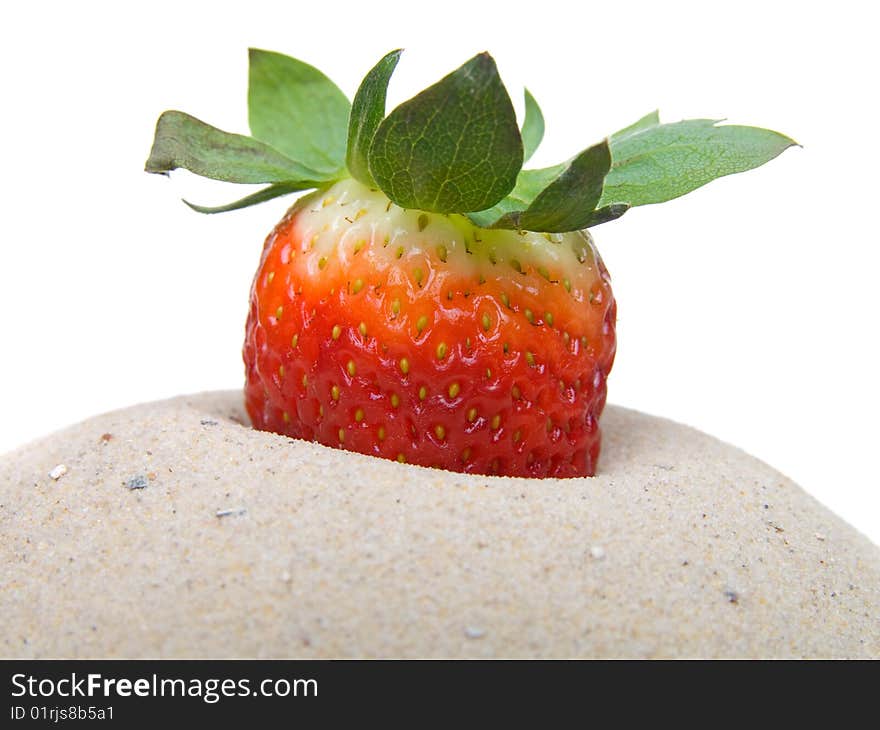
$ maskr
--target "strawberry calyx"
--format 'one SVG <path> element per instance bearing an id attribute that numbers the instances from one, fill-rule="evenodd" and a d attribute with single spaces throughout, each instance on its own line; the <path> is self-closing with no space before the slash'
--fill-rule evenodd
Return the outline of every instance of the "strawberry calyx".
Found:
<path id="1" fill-rule="evenodd" d="M 367 73 L 351 103 L 328 77 L 305 62 L 277 53 L 251 48 L 248 96 L 250 136 L 225 132 L 180 111 L 165 111 L 159 118 L 146 171 L 165 175 L 179 167 L 211 179 L 246 184 L 266 184 L 260 190 L 230 204 L 211 207 L 186 203 L 201 213 L 226 212 L 305 190 L 324 188 L 348 177 L 381 192 L 400 208 L 466 216 L 479 228 L 561 233 L 585 229 L 620 217 L 632 206 L 662 202 L 681 196 L 717 178 L 758 167 L 797 143 L 776 131 L 701 119 L 662 124 L 656 111 L 550 168 L 522 169 L 543 139 L 544 120 L 535 98 L 526 90 L 523 127 L 518 126 L 513 105 L 489 53 L 480 53 L 442 79 L 386 114 L 387 87 L 402 53 L 398 49 L 387 54 Z"/>

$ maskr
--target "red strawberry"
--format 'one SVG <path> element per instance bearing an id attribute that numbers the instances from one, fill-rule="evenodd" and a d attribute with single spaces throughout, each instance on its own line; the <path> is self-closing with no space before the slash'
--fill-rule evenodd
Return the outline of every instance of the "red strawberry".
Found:
<path id="1" fill-rule="evenodd" d="M 560 477 L 593 475 L 600 449 L 599 422 L 615 352 L 615 303 L 605 269 L 586 228 L 617 218 L 630 207 L 675 198 L 717 177 L 762 165 L 794 142 L 776 132 L 696 120 L 661 125 L 655 112 L 554 168 L 521 170 L 543 135 L 543 117 L 528 91 L 522 131 L 491 57 L 484 53 L 385 116 L 385 92 L 400 52 L 389 53 L 368 73 L 352 103 L 317 69 L 279 54 L 252 50 L 249 99 L 252 138 L 225 133 L 178 111 L 161 115 L 147 171 L 165 173 L 179 167 L 223 181 L 271 184 L 239 202 L 217 208 L 190 207 L 207 213 L 232 210 L 300 190 L 317 189 L 294 205 L 267 239 L 253 285 L 244 349 L 247 409 L 256 427 L 332 446 L 417 464 L 473 473 Z"/>
<path id="2" fill-rule="evenodd" d="M 555 235 L 479 229 L 463 217 L 405 211 L 359 183 L 347 180 L 299 201 L 268 238 L 253 287 L 244 353 L 247 375 L 246 404 L 254 426 L 347 449 L 423 465 L 477 473 L 546 476 L 593 474 L 600 445 L 598 419 L 605 401 L 605 382 L 615 354 L 615 306 L 606 272 L 587 232 Z"/>

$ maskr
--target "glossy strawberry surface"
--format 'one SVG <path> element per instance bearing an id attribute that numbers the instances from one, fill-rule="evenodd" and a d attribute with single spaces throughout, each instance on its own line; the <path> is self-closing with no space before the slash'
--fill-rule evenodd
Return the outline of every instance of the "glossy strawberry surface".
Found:
<path id="1" fill-rule="evenodd" d="M 546 234 L 476 228 L 462 216 L 403 210 L 379 193 L 349 179 L 300 199 L 267 238 L 252 290 L 244 350 L 247 408 L 255 427 L 336 447 L 411 463 L 473 473 L 565 477 L 593 475 L 600 450 L 599 421 L 615 351 L 615 304 L 607 273 L 588 233 Z"/>

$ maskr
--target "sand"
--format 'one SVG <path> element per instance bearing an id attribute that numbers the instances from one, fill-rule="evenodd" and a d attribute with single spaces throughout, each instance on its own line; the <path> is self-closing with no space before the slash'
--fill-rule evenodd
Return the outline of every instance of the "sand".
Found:
<path id="1" fill-rule="evenodd" d="M 880 549 L 773 469 L 731 446 L 679 424 L 610 406 L 603 418 L 605 442 L 599 477 L 566 481 L 472 477 L 373 459 L 254 431 L 247 426 L 236 391 L 183 397 L 102 415 L 0 457 L 0 655 L 7 657 L 880 657 Z"/>

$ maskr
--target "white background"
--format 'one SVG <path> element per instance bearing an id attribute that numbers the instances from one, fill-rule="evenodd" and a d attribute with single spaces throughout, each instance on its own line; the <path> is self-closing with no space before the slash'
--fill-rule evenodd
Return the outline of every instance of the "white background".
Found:
<path id="1" fill-rule="evenodd" d="M 208 204 L 236 199 L 243 191 L 180 173 L 169 179 L 142 173 L 157 115 L 166 108 L 180 108 L 229 131 L 246 132 L 246 47 L 255 46 L 292 54 L 322 68 L 351 96 L 365 71 L 392 47 L 407 48 L 390 89 L 392 105 L 410 96 L 483 49 L 494 53 L 517 107 L 527 83 L 547 117 L 547 136 L 534 164 L 553 164 L 659 106 L 664 120 L 706 116 L 778 129 L 804 144 L 757 171 L 725 178 L 675 202 L 638 209 L 594 231 L 619 299 L 619 351 L 610 382 L 610 401 L 691 424 L 749 451 L 782 471 L 880 543 L 878 292 L 880 269 L 878 222 L 878 51 L 870 3 L 558 2 L 336 2 L 13 3 L 5 8 L 0 35 L 2 155 L 0 237 L 0 323 L 2 327 L 0 452 L 104 410 L 199 390 L 241 387 L 240 347 L 250 281 L 264 237 L 291 199 L 221 216 L 201 217 L 178 202 L 181 195 Z"/>

